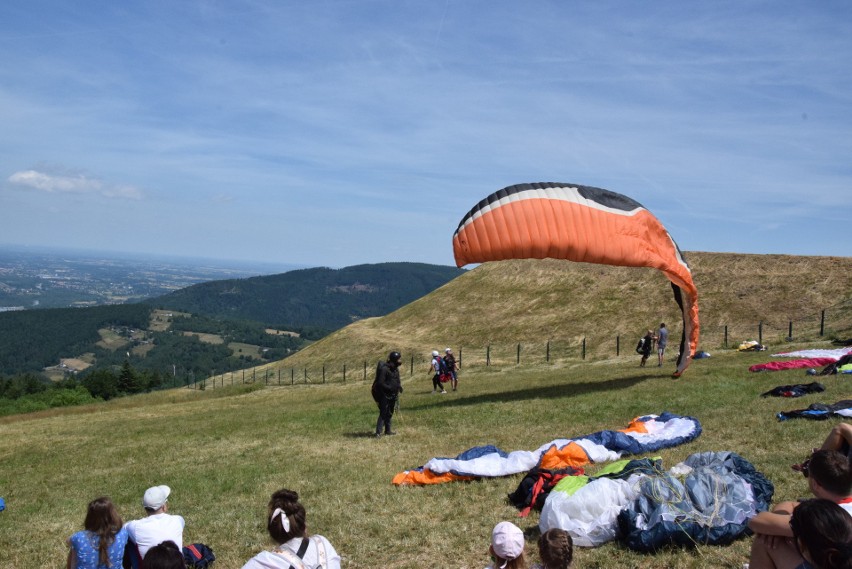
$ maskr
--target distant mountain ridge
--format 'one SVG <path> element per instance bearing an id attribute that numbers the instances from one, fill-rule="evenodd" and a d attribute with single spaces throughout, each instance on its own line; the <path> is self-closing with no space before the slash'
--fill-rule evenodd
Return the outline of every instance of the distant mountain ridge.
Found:
<path id="1" fill-rule="evenodd" d="M 386 315 L 437 289 L 467 271 L 452 267 L 415 263 L 384 263 L 333 269 L 326 268 L 300 269 L 275 275 L 205 282 L 139 303 L 77 308 L 55 308 L 0 313 L 0 375 L 39 371 L 66 358 L 76 358 L 84 354 L 97 367 L 121 364 L 127 354 L 135 368 L 174 371 L 175 367 L 206 373 L 212 369 L 231 370 L 247 366 L 250 352 L 262 350 L 262 359 L 278 357 L 326 334 L 360 319 Z M 270 335 L 264 328 L 299 331 L 299 336 Z M 103 334 L 121 335 L 114 347 L 103 341 Z M 164 327 L 154 327 L 153 320 L 166 320 Z M 176 314 L 157 315 L 156 307 Z"/>
<path id="2" fill-rule="evenodd" d="M 300 269 L 279 274 L 239 279 L 220 280 L 197 284 L 144 302 L 167 309 L 202 314 L 208 317 L 257 321 L 276 327 L 303 327 L 308 326 L 334 330 L 363 318 L 385 315 L 433 291 L 466 272 L 455 267 L 405 262 L 356 265 L 339 269 L 321 268 Z"/>

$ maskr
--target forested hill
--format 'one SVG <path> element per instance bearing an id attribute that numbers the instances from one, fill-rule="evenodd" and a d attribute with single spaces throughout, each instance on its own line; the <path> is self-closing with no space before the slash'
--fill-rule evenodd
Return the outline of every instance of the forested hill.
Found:
<path id="1" fill-rule="evenodd" d="M 319 268 L 296 270 L 280 274 L 242 279 L 221 280 L 194 285 L 157 298 L 146 300 L 149 304 L 171 310 L 203 314 L 209 317 L 258 321 L 274 327 L 314 327 L 335 330 L 361 318 L 385 315 L 433 291 L 466 271 L 454 267 L 417 263 L 401 262 L 357 265 L 339 269 Z"/>

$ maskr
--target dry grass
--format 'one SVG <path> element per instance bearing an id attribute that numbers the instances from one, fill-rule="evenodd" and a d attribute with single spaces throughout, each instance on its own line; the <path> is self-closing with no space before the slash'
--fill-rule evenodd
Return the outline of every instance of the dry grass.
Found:
<path id="1" fill-rule="evenodd" d="M 191 314 L 181 312 L 157 309 L 152 311 L 149 324 L 149 330 L 162 332 L 168 330 L 171 326 L 172 317 L 182 316 L 187 317 Z"/>
<path id="2" fill-rule="evenodd" d="M 190 337 L 194 336 L 198 338 L 201 342 L 214 345 L 219 345 L 224 343 L 224 340 L 221 335 L 208 333 L 201 333 L 195 332 L 185 331 L 181 333 L 185 336 Z"/>
<path id="3" fill-rule="evenodd" d="M 505 499 L 523 476 L 424 487 L 395 487 L 389 482 L 396 472 L 420 465 L 433 456 L 451 456 L 476 445 L 494 444 L 507 451 L 534 448 L 554 438 L 580 436 L 602 429 L 623 427 L 635 415 L 670 411 L 699 418 L 705 432 L 693 443 L 658 453 L 669 467 L 695 451 L 732 450 L 750 460 L 776 484 L 778 499 L 795 498 L 806 493 L 805 481 L 788 467 L 823 438 L 830 424 L 804 421 L 776 422 L 774 412 L 813 402 L 813 397 L 795 401 L 759 398 L 759 394 L 775 384 L 794 381 L 802 371 L 750 375 L 747 366 L 766 359 L 766 354 L 728 352 L 694 363 L 686 379 L 675 382 L 656 368 L 639 369 L 632 356 L 568 366 L 482 368 L 462 373 L 459 392 L 433 396 L 427 375 L 406 376 L 401 410 L 396 418 L 397 437 L 375 440 L 371 435 L 376 413 L 365 382 L 287 387 L 236 386 L 204 392 L 181 389 L 118 400 L 104 404 L 0 420 L 0 488 L 9 508 L 1 514 L 0 566 L 11 569 L 60 564 L 64 554 L 63 539 L 81 527 L 86 502 L 101 493 L 112 496 L 126 520 L 140 516 L 139 500 L 144 487 L 165 482 L 173 488 L 172 511 L 187 518 L 187 539 L 211 544 L 217 552 L 219 568 L 237 568 L 267 544 L 263 525 L 264 505 L 270 493 L 281 486 L 299 490 L 308 509 L 311 530 L 327 536 L 344 555 L 346 568 L 484 567 L 490 527 L 502 519 L 514 520 L 528 533 L 531 557 L 538 519 L 536 512 L 522 521 Z M 577 552 L 577 567 L 737 567 L 748 558 L 749 538 L 727 547 L 701 547 L 642 556 L 613 545 Z M 826 378 L 831 401 L 849 396 L 852 391 L 841 377 Z"/>
<path id="4" fill-rule="evenodd" d="M 110 329 L 104 328 L 98 330 L 99 335 L 101 336 L 101 340 L 96 343 L 96 345 L 104 349 L 114 351 L 123 347 L 129 344 L 129 341 Z"/>
<path id="5" fill-rule="evenodd" d="M 417 367 L 428 366 L 429 352 L 449 346 L 463 351 L 469 365 L 484 365 L 487 347 L 492 346 L 492 362 L 504 365 L 515 364 L 517 345 L 522 345 L 522 356 L 545 360 L 547 341 L 551 344 L 551 359 L 570 365 L 581 361 L 582 341 L 586 339 L 587 361 L 614 357 L 618 338 L 621 354 L 630 353 L 644 330 L 665 321 L 674 338 L 679 338 L 682 321 L 667 279 L 657 270 L 606 266 L 550 260 L 519 260 L 484 264 L 388 316 L 359 321 L 271 366 L 285 370 L 316 369 L 324 365 L 328 370 L 356 369 L 393 349 L 400 349 L 408 362 L 412 356 Z M 727 328 L 728 348 L 758 337 L 762 321 L 763 343 L 772 346 L 785 341 L 792 320 L 794 340 L 802 341 L 819 340 L 821 310 L 825 310 L 825 338 L 852 336 L 852 257 L 809 257 L 715 253 L 687 253 L 699 293 L 702 338 L 699 348 L 712 353 L 722 349 Z"/>
<path id="6" fill-rule="evenodd" d="M 593 340 L 585 362 L 575 354 L 562 355 L 549 364 L 527 360 L 519 367 L 513 364 L 515 342 L 524 342 L 524 355 L 541 349 L 547 338 L 564 341 L 623 333 L 632 339 L 639 330 L 662 319 L 678 324 L 667 283 L 656 272 L 543 261 L 487 264 L 451 282 L 436 292 L 385 317 L 357 322 L 285 360 L 247 371 L 259 378 L 296 368 L 349 364 L 347 384 L 271 387 L 235 385 L 201 392 L 181 389 L 116 400 L 109 403 L 0 419 L 0 492 L 8 506 L 0 516 L 0 568 L 62 565 L 65 538 L 80 528 L 86 503 L 97 495 L 110 494 L 127 520 L 140 516 L 139 496 L 149 485 L 165 483 L 173 487 L 172 510 L 187 518 L 187 539 L 212 544 L 221 569 L 237 568 L 267 544 L 263 525 L 264 505 L 271 491 L 287 486 L 299 490 L 308 509 L 311 530 L 326 535 L 343 555 L 346 568 L 485 567 L 490 530 L 497 521 L 517 518 L 505 499 L 523 476 L 428 487 L 396 488 L 389 481 L 396 472 L 418 466 L 433 456 L 451 456 L 476 445 L 494 444 L 508 451 L 534 448 L 557 437 L 577 437 L 602 429 L 621 428 L 636 415 L 669 411 L 699 418 L 705 431 L 694 443 L 658 453 L 669 467 L 693 452 L 731 450 L 751 461 L 776 484 L 776 500 L 804 496 L 807 485 L 788 467 L 825 436 L 829 423 L 774 420 L 776 411 L 852 397 L 846 378 L 827 378 L 828 392 L 798 400 L 760 399 L 759 394 L 776 385 L 801 382 L 801 370 L 751 375 L 747 366 L 768 360 L 768 353 L 740 353 L 721 349 L 716 327 L 743 322 L 771 322 L 773 349 L 828 345 L 816 339 L 811 315 L 831 306 L 848 306 L 852 289 L 852 259 L 766 257 L 718 254 L 690 255 L 701 295 L 704 342 L 714 357 L 695 362 L 681 381 L 674 382 L 657 368 L 638 369 L 635 354 L 613 357 Z M 577 568 L 738 567 L 748 558 L 749 538 L 727 547 L 701 547 L 641 556 L 612 544 L 577 553 Z M 363 361 L 372 365 L 392 347 L 416 355 L 413 375 L 405 374 L 405 392 L 395 426 L 401 436 L 376 440 L 371 435 L 377 413 L 362 375 Z M 472 347 L 457 393 L 435 397 L 424 369 L 428 351 L 448 345 L 485 347 L 489 342 L 500 347 L 493 366 L 478 365 Z M 848 309 L 829 318 L 831 335 L 850 334 Z M 807 323 L 794 343 L 783 343 L 788 318 Z M 535 514 L 519 522 L 533 545 L 538 518 Z"/>

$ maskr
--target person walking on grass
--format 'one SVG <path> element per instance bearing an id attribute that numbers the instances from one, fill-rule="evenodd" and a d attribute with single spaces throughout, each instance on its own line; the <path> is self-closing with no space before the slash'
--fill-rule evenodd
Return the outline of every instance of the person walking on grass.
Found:
<path id="1" fill-rule="evenodd" d="M 646 334 L 643 338 L 643 342 L 641 347 L 641 351 L 642 357 L 640 363 L 640 367 L 644 367 L 652 351 L 655 338 L 653 330 L 648 329 Z"/>
<path id="2" fill-rule="evenodd" d="M 664 354 L 667 345 L 668 333 L 665 323 L 661 323 L 659 328 L 657 332 L 657 344 L 658 366 L 659 367 L 663 366 Z"/>
<path id="3" fill-rule="evenodd" d="M 392 430 L 392 418 L 400 395 L 403 391 L 401 384 L 399 369 L 401 365 L 401 353 L 397 351 L 391 351 L 386 362 L 380 362 L 377 368 L 375 379 L 371 389 L 372 396 L 378 407 L 379 413 L 375 430 L 375 437 L 380 438 L 382 434 L 389 435 L 397 434 Z"/>
<path id="4" fill-rule="evenodd" d="M 432 358 L 430 365 L 430 372 L 433 373 L 433 393 L 438 392 L 445 394 L 446 392 L 441 381 L 443 362 L 442 358 L 437 350 L 433 350 L 431 354 Z"/>
<path id="5" fill-rule="evenodd" d="M 451 348 L 447 347 L 445 350 L 445 354 L 443 358 L 445 370 L 450 376 L 450 380 L 453 392 L 457 390 L 458 381 L 457 376 L 457 370 L 458 368 L 456 360 Z"/>

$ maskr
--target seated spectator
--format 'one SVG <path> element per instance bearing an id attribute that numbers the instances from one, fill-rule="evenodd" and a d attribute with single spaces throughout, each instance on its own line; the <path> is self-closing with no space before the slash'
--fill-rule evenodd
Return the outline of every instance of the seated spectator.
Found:
<path id="1" fill-rule="evenodd" d="M 852 461 L 852 425 L 845 423 L 838 423 L 829 433 L 820 449 L 827 450 L 836 450 L 846 455 Z M 801 471 L 805 463 L 793 465 L 793 470 Z"/>
<path id="2" fill-rule="evenodd" d="M 89 503 L 84 523 L 84 530 L 74 534 L 66 541 L 70 549 L 67 560 L 67 569 L 96 569 L 117 568 L 121 566 L 122 558 L 128 538 L 128 531 L 122 527 L 122 520 L 109 497 L 99 497 Z"/>
<path id="3" fill-rule="evenodd" d="M 161 485 L 146 489 L 143 497 L 142 504 L 146 514 L 145 518 L 131 521 L 126 524 L 130 542 L 129 553 L 131 567 L 138 567 L 138 559 L 144 559 L 149 549 L 165 541 L 173 541 L 180 550 L 183 546 L 183 533 L 185 522 L 181 516 L 168 514 L 168 500 L 171 491 L 168 486 Z"/>
<path id="4" fill-rule="evenodd" d="M 286 489 L 277 490 L 271 497 L 266 516 L 268 533 L 277 546 L 271 551 L 262 551 L 244 565 L 242 569 L 340 569 L 341 558 L 327 539 L 320 535 L 309 536 L 306 527 L 306 512 L 296 492 Z"/>
<path id="5" fill-rule="evenodd" d="M 830 500 L 818 499 L 810 499 L 800 503 L 793 512 L 790 523 L 797 547 L 806 561 L 798 567 L 818 569 L 852 569 L 852 515 Z"/>
<path id="6" fill-rule="evenodd" d="M 553 528 L 541 534 L 538 542 L 539 554 L 543 563 L 534 565 L 532 569 L 570 569 L 573 558 L 573 540 L 568 532 L 559 528 Z"/>
<path id="7" fill-rule="evenodd" d="M 838 423 L 830 432 L 823 444 L 821 448 L 825 450 L 836 450 L 847 455 L 848 458 L 852 459 L 852 425 L 845 423 Z"/>
<path id="8" fill-rule="evenodd" d="M 165 541 L 148 549 L 145 559 L 145 569 L 186 569 L 186 565 L 184 557 L 181 551 L 173 541 Z"/>
<path id="9" fill-rule="evenodd" d="M 750 569 L 787 568 L 806 569 L 809 565 L 801 565 L 806 561 L 797 547 L 790 524 L 793 515 L 799 506 L 799 502 L 782 502 L 773 508 L 771 512 L 760 512 L 749 521 L 749 528 L 756 534 L 752 544 L 750 563 Z M 852 516 L 852 465 L 846 455 L 834 450 L 821 450 L 814 452 L 808 461 L 803 466 L 802 473 L 807 478 L 810 491 L 815 497 L 832 501 Z"/>
<path id="10" fill-rule="evenodd" d="M 491 543 L 489 547 L 489 553 L 493 563 L 486 569 L 527 569 L 527 562 L 525 556 L 525 542 L 522 530 L 510 522 L 505 521 L 497 524 L 492 531 Z"/>

